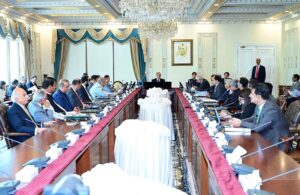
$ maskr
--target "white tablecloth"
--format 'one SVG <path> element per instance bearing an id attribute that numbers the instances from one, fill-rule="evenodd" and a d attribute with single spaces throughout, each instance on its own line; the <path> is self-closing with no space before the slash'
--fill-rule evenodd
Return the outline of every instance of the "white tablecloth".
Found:
<path id="1" fill-rule="evenodd" d="M 161 184 L 157 182 L 147 179 L 139 177 L 133 176 L 129 176 L 116 165 L 112 163 L 107 163 L 109 164 L 97 165 L 96 167 L 82 175 L 83 180 L 84 184 L 90 188 L 90 195 L 186 195 L 186 193 L 166 185 Z"/>
<path id="2" fill-rule="evenodd" d="M 155 88 L 151 88 L 147 90 L 147 97 L 151 97 L 158 98 L 156 97 L 162 98 L 166 98 L 170 99 L 170 96 L 168 90 L 164 89 L 166 90 L 163 90 L 160 88 L 153 87 Z"/>
<path id="3" fill-rule="evenodd" d="M 138 105 L 140 105 L 140 109 L 139 118 L 141 120 L 147 120 L 156 122 L 161 124 L 164 125 L 170 129 L 171 135 L 171 139 L 173 140 L 175 139 L 174 132 L 172 116 L 171 103 L 170 99 L 164 98 L 160 98 L 156 97 L 158 98 L 149 98 L 139 99 L 138 101 Z"/>
<path id="4" fill-rule="evenodd" d="M 129 175 L 140 176 L 157 181 L 164 184 L 172 186 L 173 184 L 172 159 L 171 152 L 171 148 L 170 132 L 168 128 L 160 124 L 149 121 L 131 120 L 126 120 L 117 128 L 115 130 L 116 139 L 115 144 L 115 161 L 117 165 Z"/>

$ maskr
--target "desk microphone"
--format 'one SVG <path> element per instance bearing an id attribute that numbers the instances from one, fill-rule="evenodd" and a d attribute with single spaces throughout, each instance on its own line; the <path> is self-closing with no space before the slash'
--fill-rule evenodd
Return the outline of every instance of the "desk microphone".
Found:
<path id="1" fill-rule="evenodd" d="M 270 177 L 261 181 L 262 182 L 257 183 L 255 187 L 254 188 L 254 189 L 249 189 L 247 192 L 248 195 L 261 195 L 259 194 L 270 195 L 275 193 L 266 192 L 268 191 L 260 190 L 256 189 L 260 184 L 261 186 L 261 184 L 266 182 L 277 178 L 283 176 L 300 170 L 300 167 L 297 167 L 297 168 L 290 170 L 286 172 L 281 173 L 277 175 Z"/>
<path id="2" fill-rule="evenodd" d="M 263 151 L 273 147 L 281 144 L 286 142 L 297 138 L 298 136 L 297 132 L 295 135 L 289 138 L 284 140 L 271 145 L 261 149 L 259 149 L 253 152 L 248 154 L 241 157 L 241 159 L 243 159 L 247 157 L 251 156 L 255 154 Z"/>
<path id="3" fill-rule="evenodd" d="M 29 165 L 33 165 L 38 168 L 42 168 L 46 167 L 47 163 L 48 162 L 50 158 L 49 157 L 45 157 L 45 152 L 39 148 L 25 143 L 26 142 L 21 142 L 4 136 L 0 135 L 0 137 L 4 138 L 5 139 L 16 143 L 21 144 L 32 149 L 34 149 L 34 150 L 39 152 L 39 153 L 43 154 L 43 157 L 38 157 L 31 160 L 23 164 L 23 166 Z"/>
<path id="4" fill-rule="evenodd" d="M 15 180 L 9 175 L 5 172 L 4 171 L 0 171 L 0 173 L 1 173 L 6 176 L 9 180 L 8 180 L 1 182 L 0 183 L 0 194 L 6 195 L 15 194 L 16 190 L 16 185 L 17 187 L 20 183 L 20 181 L 19 180 Z"/>

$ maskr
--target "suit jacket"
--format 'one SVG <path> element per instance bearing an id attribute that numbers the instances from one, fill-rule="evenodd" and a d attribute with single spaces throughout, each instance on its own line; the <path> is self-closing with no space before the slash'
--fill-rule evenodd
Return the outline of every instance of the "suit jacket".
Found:
<path id="1" fill-rule="evenodd" d="M 195 86 L 197 86 L 197 90 L 200 91 L 209 91 L 210 87 L 210 86 L 209 82 L 205 79 L 203 79 L 201 83 L 197 82 L 196 82 Z"/>
<path id="2" fill-rule="evenodd" d="M 66 114 L 64 110 L 59 107 L 57 101 L 56 103 L 52 95 L 48 94 L 47 93 L 47 98 L 53 108 L 55 112 L 59 113 Z"/>
<path id="3" fill-rule="evenodd" d="M 37 102 L 31 101 L 28 105 L 28 109 L 30 113 L 34 120 L 38 123 L 50 121 L 54 120 L 53 119 L 53 110 L 51 109 L 45 109 L 39 104 Z"/>
<path id="4" fill-rule="evenodd" d="M 25 90 L 28 95 L 29 93 L 29 92 L 25 84 L 19 83 L 18 86 L 19 87 Z"/>
<path id="5" fill-rule="evenodd" d="M 258 73 L 258 78 L 257 80 L 260 82 L 264 83 L 265 81 L 266 75 L 266 71 L 264 66 L 262 65 L 260 65 Z M 252 70 L 251 80 L 252 79 L 257 79 L 255 77 L 256 67 L 257 66 L 254 66 Z"/>
<path id="6" fill-rule="evenodd" d="M 238 89 L 234 91 L 231 94 L 229 93 L 227 98 L 224 103 L 225 108 L 226 107 L 233 108 L 237 108 L 239 105 L 239 100 L 240 90 Z"/>
<path id="7" fill-rule="evenodd" d="M 59 88 L 55 93 L 54 92 L 53 98 L 55 101 L 57 103 L 67 111 L 73 111 L 74 109 L 74 105 L 73 107 L 69 99 L 67 94 L 62 92 Z"/>
<path id="8" fill-rule="evenodd" d="M 212 99 L 218 100 L 225 91 L 226 90 L 224 86 L 224 84 L 220 83 L 214 87 L 214 90 L 211 96 Z"/>
<path id="9" fill-rule="evenodd" d="M 90 95 L 88 89 L 86 88 L 82 85 L 77 92 L 78 92 L 78 94 L 80 97 L 82 101 L 86 102 L 90 102 L 93 100 L 89 98 L 92 96 Z"/>
<path id="10" fill-rule="evenodd" d="M 280 138 L 284 136 L 288 136 L 289 134 L 289 127 L 287 121 L 279 107 L 271 101 L 267 100 L 266 101 L 261 110 L 259 116 L 257 115 L 258 111 L 258 106 L 256 106 L 254 113 L 251 117 L 243 120 L 242 119 L 241 126 L 242 127 L 250 128 L 251 130 L 256 132 L 260 134 L 267 140 L 272 144 L 279 142 Z M 258 121 L 257 123 L 257 119 L 259 119 Z"/>
<path id="11" fill-rule="evenodd" d="M 35 83 L 33 84 L 30 80 L 26 85 L 27 89 L 32 88 L 30 87 L 36 86 L 38 88 L 37 84 Z"/>
<path id="12" fill-rule="evenodd" d="M 31 121 L 31 119 L 30 118 L 22 108 L 21 106 L 16 103 L 13 103 L 11 107 L 8 109 L 7 113 L 8 121 L 13 131 L 16 132 L 27 133 L 31 135 L 29 136 L 14 137 L 15 140 L 22 142 L 31 137 L 35 135 L 35 129 L 36 127 L 34 123 L 29 121 Z"/>
<path id="13" fill-rule="evenodd" d="M 290 91 L 299 90 L 300 90 L 300 82 L 298 81 L 296 81 L 296 82 L 292 84 Z"/>
<path id="14" fill-rule="evenodd" d="M 71 87 L 67 93 L 68 98 L 73 107 L 78 107 L 83 108 L 83 103 L 82 105 L 81 100 L 78 93 L 77 92 L 76 93 L 72 87 Z M 77 93 L 77 95 L 75 94 Z"/>
<path id="15" fill-rule="evenodd" d="M 93 87 L 94 83 L 90 82 L 89 83 L 87 89 L 89 92 L 92 87 Z"/>
<path id="16" fill-rule="evenodd" d="M 16 88 L 10 85 L 7 89 L 6 95 L 8 96 L 6 97 L 11 97 L 12 94 L 14 89 Z"/>
<path id="17" fill-rule="evenodd" d="M 166 81 L 164 79 L 160 78 L 160 83 L 164 83 Z M 157 78 L 153 79 L 152 80 L 153 83 L 158 83 L 157 80 Z"/>
<path id="18" fill-rule="evenodd" d="M 197 85 L 197 80 L 195 79 L 189 79 L 187 83 L 189 87 L 193 87 L 193 86 Z"/>

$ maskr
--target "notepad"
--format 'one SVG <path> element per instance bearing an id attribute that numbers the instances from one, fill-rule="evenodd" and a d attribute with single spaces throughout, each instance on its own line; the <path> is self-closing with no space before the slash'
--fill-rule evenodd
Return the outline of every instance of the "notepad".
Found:
<path id="1" fill-rule="evenodd" d="M 236 128 L 226 127 L 225 130 L 225 132 L 231 135 L 251 135 L 251 129 L 247 128 Z"/>

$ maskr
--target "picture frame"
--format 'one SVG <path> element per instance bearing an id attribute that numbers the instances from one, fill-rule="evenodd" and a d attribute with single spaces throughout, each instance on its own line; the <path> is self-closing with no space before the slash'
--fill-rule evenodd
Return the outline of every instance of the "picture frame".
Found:
<path id="1" fill-rule="evenodd" d="M 192 66 L 193 64 L 193 39 L 174 39 L 170 40 L 172 41 L 171 47 L 172 51 L 171 50 L 172 64 L 174 66 Z"/>

